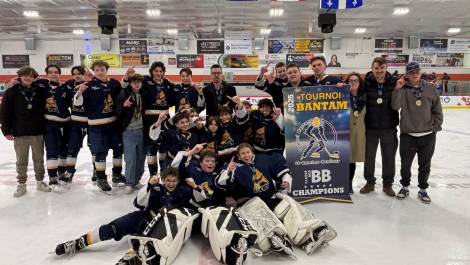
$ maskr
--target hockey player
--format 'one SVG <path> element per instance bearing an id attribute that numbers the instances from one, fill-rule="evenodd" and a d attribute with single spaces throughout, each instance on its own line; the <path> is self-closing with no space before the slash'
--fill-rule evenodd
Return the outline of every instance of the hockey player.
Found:
<path id="1" fill-rule="evenodd" d="M 302 74 L 298 65 L 294 63 L 292 63 L 287 65 L 286 69 L 287 73 L 288 82 L 285 87 L 292 87 L 297 89 L 297 88 L 305 86 L 311 86 L 315 85 L 308 80 L 307 80 L 302 77 Z"/>
<path id="2" fill-rule="evenodd" d="M 226 166 L 235 154 L 236 149 L 238 145 L 242 142 L 244 130 L 243 126 L 238 125 L 236 119 L 233 118 L 233 112 L 231 108 L 227 106 L 222 106 L 219 110 L 219 127 L 217 133 L 217 163 L 219 168 L 225 168 Z"/>
<path id="3" fill-rule="evenodd" d="M 249 144 L 243 143 L 238 146 L 236 152 L 237 164 L 233 158 L 228 165 L 227 170 L 219 180 L 218 183 L 227 189 L 228 196 L 233 197 L 238 204 L 241 205 L 250 198 L 257 196 L 264 200 L 269 205 L 275 205 L 274 194 L 277 192 L 290 192 L 292 183 L 292 178 L 285 159 L 282 155 L 276 153 L 272 154 L 260 154 L 254 155 L 254 148 Z M 223 181 L 224 177 L 229 177 L 229 181 Z M 224 174 L 230 174 L 226 176 Z"/>
<path id="4" fill-rule="evenodd" d="M 150 130 L 150 138 L 160 145 L 160 152 L 165 154 L 161 156 L 160 167 L 163 169 L 167 167 L 175 157 L 179 151 L 187 150 L 188 148 L 192 148 L 203 141 L 201 127 L 199 128 L 195 127 L 191 128 L 190 118 L 187 112 L 179 112 L 173 118 L 173 122 L 176 128 L 177 129 L 169 129 L 162 131 L 162 126 L 156 123 Z M 200 122 L 198 126 L 203 126 Z"/>
<path id="5" fill-rule="evenodd" d="M 284 125 L 283 116 L 280 109 L 274 107 L 273 102 L 269 99 L 261 99 L 258 104 L 258 110 L 254 110 L 248 115 L 241 102 L 237 96 L 232 98 L 237 105 L 236 115 L 238 124 L 244 126 L 244 129 L 251 128 L 253 132 L 253 144 L 257 153 L 267 153 L 276 152 L 282 154 L 284 149 L 285 142 L 284 133 Z"/>
<path id="6" fill-rule="evenodd" d="M 83 106 L 88 119 L 88 136 L 92 151 L 95 156 L 95 162 L 98 187 L 105 192 L 109 192 L 113 189 L 108 184 L 105 172 L 106 168 L 106 159 L 109 149 L 113 149 L 113 175 L 112 179 L 113 185 L 121 185 L 125 183 L 125 177 L 121 175 L 122 169 L 122 138 L 116 123 L 116 117 L 114 111 L 114 102 L 121 89 L 121 84 L 117 80 L 108 78 L 107 73 L 109 66 L 105 61 L 95 61 L 90 68 L 95 74 L 95 78 L 91 81 L 81 84 L 75 97 L 74 106 Z"/>
<path id="7" fill-rule="evenodd" d="M 205 150 L 209 150 L 214 151 L 217 155 L 217 133 L 219 129 L 219 125 L 220 123 L 218 117 L 209 117 L 206 121 L 205 127 L 204 130 L 202 137 L 207 144 L 206 145 L 204 149 Z"/>
<path id="8" fill-rule="evenodd" d="M 44 137 L 47 161 L 46 161 L 49 178 L 49 185 L 57 186 L 59 179 L 63 179 L 66 170 L 67 144 L 69 137 L 70 108 L 73 95 L 66 87 L 60 84 L 60 80 L 61 70 L 59 66 L 55 65 L 48 65 L 45 69 L 47 75 L 47 79 L 38 79 L 36 82 L 45 95 L 45 133 Z"/>
<path id="9" fill-rule="evenodd" d="M 310 140 L 308 147 L 303 151 L 300 158 L 301 160 L 309 156 L 316 158 L 320 158 L 321 152 L 324 151 L 328 154 L 329 157 L 335 159 L 339 159 L 339 155 L 335 152 L 331 153 L 329 151 L 326 144 L 328 140 L 326 139 L 325 132 L 325 126 L 330 126 L 330 123 L 327 121 L 318 117 L 314 117 L 310 123 L 304 123 L 299 127 L 298 132 L 300 134 L 305 134 Z"/>
<path id="10" fill-rule="evenodd" d="M 313 75 L 307 78 L 307 80 L 315 86 L 324 85 L 335 85 L 342 82 L 340 78 L 333 76 L 327 75 L 325 72 L 327 68 L 327 64 L 325 58 L 322 56 L 316 56 L 311 59 L 311 66 L 314 73 Z"/>
<path id="11" fill-rule="evenodd" d="M 278 62 L 270 73 L 268 69 L 269 64 L 266 66 L 261 68 L 261 71 L 257 78 L 255 85 L 256 88 L 266 92 L 272 96 L 275 107 L 283 109 L 283 94 L 282 89 L 286 86 L 288 82 L 286 68 L 286 64 L 282 62 Z"/>
<path id="12" fill-rule="evenodd" d="M 71 117 L 69 135 L 67 146 L 67 172 L 62 181 L 69 184 L 72 180 L 76 170 L 75 168 L 78 154 L 82 146 L 84 137 L 87 133 L 88 119 L 84 110 L 83 106 L 76 106 L 72 104 L 71 109 Z M 63 84 L 69 92 L 75 95 L 78 90 L 79 86 L 85 82 L 86 69 L 82 66 L 74 66 L 71 70 L 71 72 L 73 79 L 67 81 Z M 92 181 L 96 181 L 95 166 L 93 161 L 93 174 Z M 94 155 L 92 155 L 93 159 L 94 161 Z"/>
<path id="13" fill-rule="evenodd" d="M 213 253 L 218 260 L 230 265 L 242 264 L 246 258 L 248 252 L 250 248 L 254 243 L 256 239 L 256 232 L 247 221 L 233 208 L 227 208 L 223 206 L 225 198 L 225 192 L 217 186 L 216 180 L 219 174 L 215 170 L 215 153 L 209 150 L 201 152 L 205 145 L 199 144 L 190 150 L 185 152 L 179 152 L 172 165 L 179 167 L 180 174 L 186 174 L 186 183 L 193 188 L 193 198 L 190 202 L 202 213 L 201 230 L 204 236 L 209 239 Z M 201 151 L 198 162 L 190 159 L 194 156 Z"/>
<path id="14" fill-rule="evenodd" d="M 187 206 L 191 197 L 191 189 L 183 185 L 179 185 L 179 178 L 178 171 L 173 168 L 169 168 L 162 172 L 161 180 L 164 184 L 160 184 L 160 178 L 157 174 L 151 178 L 146 186 L 140 190 L 134 202 L 134 204 L 139 210 L 124 215 L 114 220 L 107 224 L 102 225 L 98 228 L 88 232 L 76 239 L 57 245 L 55 252 L 58 255 L 74 255 L 76 252 L 99 242 L 113 239 L 117 241 L 121 240 L 125 235 L 139 235 L 137 238 L 151 240 L 151 230 L 158 229 L 160 236 L 156 238 L 159 243 L 153 247 L 160 259 L 167 259 L 167 263 L 162 264 L 170 264 L 178 253 L 184 241 L 188 238 L 191 233 L 192 221 L 199 215 L 188 208 L 182 208 Z M 149 257 L 135 256 L 138 249 L 134 249 L 117 264 L 142 264 L 140 263 L 132 263 Z M 165 222 L 170 222 L 170 227 L 165 226 Z M 171 233 L 163 232 L 170 229 Z M 159 264 L 158 261 L 150 264 Z"/>
<path id="15" fill-rule="evenodd" d="M 292 244 L 300 246 L 309 254 L 322 245 L 330 241 L 336 237 L 336 233 L 327 223 L 316 218 L 301 205 L 285 194 L 277 191 L 290 191 L 292 184 L 292 178 L 282 155 L 275 154 L 271 155 L 255 155 L 253 147 L 248 144 L 241 144 L 237 149 L 237 155 L 240 163 L 231 162 L 218 180 L 219 185 L 227 187 L 229 195 L 234 196 L 238 204 L 244 204 L 239 210 L 241 215 L 247 219 L 258 232 L 258 238 L 256 242 L 259 249 L 259 255 L 272 251 L 281 252 L 292 254 Z"/>
<path id="16" fill-rule="evenodd" d="M 203 88 L 197 85 L 192 85 L 192 72 L 190 68 L 184 68 L 180 70 L 180 74 L 181 84 L 174 86 L 175 108 L 176 112 L 180 111 L 180 109 L 186 108 L 190 107 L 195 109 L 199 113 L 204 109 L 205 103 L 203 92 L 202 93 Z"/>

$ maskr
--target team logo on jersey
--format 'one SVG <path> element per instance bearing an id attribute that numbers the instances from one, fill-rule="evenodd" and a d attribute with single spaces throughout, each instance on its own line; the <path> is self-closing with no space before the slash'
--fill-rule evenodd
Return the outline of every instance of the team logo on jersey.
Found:
<path id="1" fill-rule="evenodd" d="M 224 130 L 224 132 L 222 136 L 221 142 L 221 146 L 232 146 L 234 145 L 234 141 L 230 134 L 227 130 Z"/>
<path id="2" fill-rule="evenodd" d="M 205 193 L 207 195 L 210 197 L 213 195 L 214 191 L 209 187 L 209 183 L 206 181 L 202 183 L 201 186 L 202 189 Z"/>
<path id="3" fill-rule="evenodd" d="M 180 99 L 179 104 L 179 109 L 185 109 L 190 108 L 189 102 L 188 102 L 186 98 L 185 99 L 184 97 Z"/>
<path id="4" fill-rule="evenodd" d="M 247 142 L 248 143 L 252 141 L 253 135 L 253 131 L 251 127 L 247 129 L 244 133 L 244 142 Z"/>
<path id="5" fill-rule="evenodd" d="M 157 97 L 155 104 L 158 106 L 166 106 L 167 104 L 167 102 L 165 94 L 163 91 L 160 91 L 159 95 Z"/>
<path id="6" fill-rule="evenodd" d="M 215 141 L 211 141 L 213 142 L 209 142 L 207 145 L 207 146 L 203 151 L 203 152 L 210 151 L 214 151 L 215 153 Z"/>
<path id="7" fill-rule="evenodd" d="M 256 130 L 255 140 L 255 144 L 256 143 L 261 146 L 265 146 L 266 142 L 265 135 L 265 127 L 263 127 Z"/>
<path id="8" fill-rule="evenodd" d="M 55 99 L 54 96 L 52 96 L 46 99 L 46 109 L 48 112 L 52 112 L 53 113 L 57 112 L 57 104 Z"/>
<path id="9" fill-rule="evenodd" d="M 335 159 L 339 159 L 339 152 L 337 151 L 330 152 L 327 146 L 336 144 L 337 138 L 337 132 L 335 128 L 332 123 L 324 119 L 318 117 L 314 117 L 305 121 L 305 122 L 300 125 L 296 132 L 296 140 L 299 152 L 301 155 L 300 159 L 303 160 L 309 156 L 313 158 L 320 158 L 322 152 L 326 153 L 330 158 Z"/>
<path id="10" fill-rule="evenodd" d="M 256 169 L 252 178 L 253 182 L 253 192 L 256 193 L 260 193 L 265 191 L 269 189 L 269 182 L 265 176 L 257 169 Z"/>
<path id="11" fill-rule="evenodd" d="M 113 100 L 110 94 L 108 94 L 108 95 L 104 101 L 104 105 L 102 113 L 109 113 L 113 112 Z"/>

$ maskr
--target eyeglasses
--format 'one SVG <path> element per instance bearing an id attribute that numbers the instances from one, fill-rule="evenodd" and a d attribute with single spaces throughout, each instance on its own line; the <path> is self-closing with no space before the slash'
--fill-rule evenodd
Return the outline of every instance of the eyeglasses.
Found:
<path id="1" fill-rule="evenodd" d="M 222 75 L 222 72 L 211 72 L 211 75 Z"/>
<path id="2" fill-rule="evenodd" d="M 347 82 L 350 83 L 359 83 L 359 80 L 357 79 L 351 79 Z"/>

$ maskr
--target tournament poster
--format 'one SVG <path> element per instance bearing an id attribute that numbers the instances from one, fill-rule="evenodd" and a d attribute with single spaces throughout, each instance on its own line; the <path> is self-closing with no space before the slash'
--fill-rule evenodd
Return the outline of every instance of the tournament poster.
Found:
<path id="1" fill-rule="evenodd" d="M 346 202 L 351 202 L 349 191 L 349 147 L 349 85 L 338 88 L 334 86 L 315 86 L 317 87 L 284 88 L 284 102 L 286 102 L 284 109 L 285 117 L 286 159 L 293 179 L 291 196 L 301 202 L 308 202 L 320 200 Z"/>

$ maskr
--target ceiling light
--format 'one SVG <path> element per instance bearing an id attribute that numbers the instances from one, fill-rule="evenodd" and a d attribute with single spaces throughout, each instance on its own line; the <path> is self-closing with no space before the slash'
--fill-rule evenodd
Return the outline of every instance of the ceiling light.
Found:
<path id="1" fill-rule="evenodd" d="M 167 29 L 167 33 L 170 35 L 177 35 L 178 33 L 178 29 Z"/>
<path id="2" fill-rule="evenodd" d="M 271 17 L 279 17 L 283 15 L 284 11 L 284 9 L 280 8 L 271 8 L 269 11 Z"/>
<path id="3" fill-rule="evenodd" d="M 461 28 L 449 28 L 448 31 L 449 34 L 456 34 L 461 32 Z"/>
<path id="4" fill-rule="evenodd" d="M 406 7 L 398 7 L 394 9 L 393 15 L 398 16 L 402 16 L 408 14 L 410 11 L 410 9 Z"/>
<path id="5" fill-rule="evenodd" d="M 80 29 L 74 29 L 73 32 L 73 34 L 78 35 L 84 35 L 85 34 L 84 30 Z"/>
<path id="6" fill-rule="evenodd" d="M 154 17 L 159 16 L 160 16 L 161 12 L 161 10 L 159 9 L 147 9 L 146 12 L 147 15 L 150 16 Z"/>
<path id="7" fill-rule="evenodd" d="M 362 34 L 366 32 L 366 28 L 356 28 L 354 32 L 354 33 L 358 34 Z"/>
<path id="8" fill-rule="evenodd" d="M 27 17 L 35 18 L 39 17 L 39 13 L 38 11 L 30 10 L 25 10 L 24 12 L 23 10 L 23 15 Z"/>
<path id="9" fill-rule="evenodd" d="M 271 33 L 271 29 L 267 28 L 261 28 L 260 30 L 260 34 L 265 35 L 269 35 Z"/>

